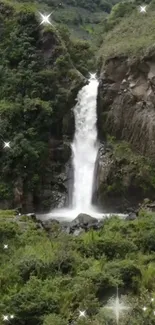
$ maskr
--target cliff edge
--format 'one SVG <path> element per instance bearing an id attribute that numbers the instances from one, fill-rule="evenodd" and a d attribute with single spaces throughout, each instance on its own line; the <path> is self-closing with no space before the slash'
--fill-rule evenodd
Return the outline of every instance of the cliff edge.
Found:
<path id="1" fill-rule="evenodd" d="M 154 6 L 150 7 L 144 16 L 134 10 L 130 16 L 121 18 L 119 22 L 104 38 L 102 46 L 100 50 L 99 67 L 99 80 L 100 78 L 98 97 L 98 123 L 99 135 L 101 142 L 109 143 L 110 148 L 106 154 L 102 157 L 99 172 L 97 187 L 97 193 L 98 203 L 105 207 L 114 202 L 113 207 L 118 206 L 118 210 L 123 210 L 134 205 L 135 206 L 146 197 L 153 199 L 155 198 L 155 176 L 154 169 L 155 147 L 155 45 L 153 41 L 155 31 L 151 24 L 155 16 Z M 110 198 L 109 204 L 107 199 Z"/>

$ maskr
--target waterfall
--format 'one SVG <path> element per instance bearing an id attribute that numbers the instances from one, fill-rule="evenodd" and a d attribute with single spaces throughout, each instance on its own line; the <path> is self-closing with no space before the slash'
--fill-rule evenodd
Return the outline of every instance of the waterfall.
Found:
<path id="1" fill-rule="evenodd" d="M 98 81 L 95 77 L 95 75 L 91 75 L 88 85 L 84 86 L 80 91 L 77 98 L 77 103 L 74 109 L 75 123 L 75 133 L 74 140 L 72 144 L 73 161 L 74 177 L 72 208 L 80 212 L 87 212 L 91 210 L 92 195 L 93 187 L 94 171 L 96 159 L 98 151 L 97 138 L 97 129 L 96 124 L 97 120 L 96 105 L 98 86 Z"/>
<path id="2" fill-rule="evenodd" d="M 43 220 L 53 219 L 70 221 L 77 217 L 79 213 L 86 213 L 98 219 L 105 217 L 111 217 L 112 213 L 107 214 L 100 212 L 97 208 L 93 207 L 92 202 L 94 174 L 95 170 L 95 165 L 99 148 L 97 138 L 97 117 L 96 106 L 98 87 L 98 82 L 94 74 L 91 75 L 88 85 L 85 85 L 80 91 L 77 97 L 77 103 L 74 109 L 75 123 L 75 133 L 73 143 L 71 144 L 72 152 L 72 168 L 74 171 L 74 175 L 73 180 L 74 184 L 71 185 L 72 197 L 72 204 L 68 208 L 60 209 L 53 209 L 50 213 L 46 214 L 38 214 L 36 218 Z M 118 214 L 116 215 L 123 216 L 125 215 Z"/>

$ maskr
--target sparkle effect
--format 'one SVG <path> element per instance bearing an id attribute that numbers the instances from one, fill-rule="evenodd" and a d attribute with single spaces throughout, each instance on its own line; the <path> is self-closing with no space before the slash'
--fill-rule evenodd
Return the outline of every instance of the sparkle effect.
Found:
<path id="1" fill-rule="evenodd" d="M 141 14 L 142 13 L 146 13 L 146 10 L 147 6 L 140 6 L 139 10 Z"/>
<path id="2" fill-rule="evenodd" d="M 80 314 L 79 317 L 86 317 L 86 312 L 84 311 L 79 311 Z"/>
<path id="3" fill-rule="evenodd" d="M 155 300 L 154 298 L 151 298 L 150 301 L 149 307 L 148 305 L 147 307 L 145 306 L 141 309 L 145 312 L 149 309 L 151 308 L 152 310 L 154 308 L 153 304 Z M 153 313 L 155 317 L 155 310 L 153 310 Z"/>
<path id="4" fill-rule="evenodd" d="M 126 306 L 120 301 L 118 294 L 118 287 L 117 289 L 117 295 L 115 300 L 114 298 L 110 299 L 110 300 L 108 304 L 105 308 L 112 311 L 115 316 L 116 320 L 116 323 L 119 324 L 119 320 L 121 315 L 122 314 L 126 311 L 127 311 L 131 308 Z"/>
<path id="5" fill-rule="evenodd" d="M 3 319 L 4 321 L 8 321 L 9 320 L 9 316 L 7 315 L 3 315 Z"/>
<path id="6" fill-rule="evenodd" d="M 9 319 L 14 319 L 14 315 L 3 315 L 3 320 L 5 321 L 9 321 Z"/>
<path id="7" fill-rule="evenodd" d="M 116 323 L 119 324 L 120 315 L 131 308 L 126 306 L 120 301 L 118 294 L 118 287 L 117 289 L 117 295 L 115 299 L 112 298 L 110 301 L 110 304 L 105 307 L 106 309 L 111 310 L 114 314 L 116 319 Z M 40 15 L 42 19 L 40 25 L 44 24 L 47 25 L 52 25 L 52 24 L 49 19 L 53 12 L 52 12 L 48 15 L 43 15 L 41 12 Z M 3 315 L 3 320 L 5 321 L 9 321 L 10 319 L 14 319 L 14 315 Z M 140 13 L 146 13 L 147 7 L 148 6 L 140 6 L 139 9 Z M 84 317 L 86 317 L 86 311 L 79 311 L 79 318 Z M 10 142 L 5 142 L 4 140 L 4 148 L 10 148 Z M 4 249 L 8 249 L 8 245 L 6 244 L 3 245 Z M 145 306 L 142 308 L 144 312 L 147 310 L 147 307 Z M 154 302 L 154 298 L 151 298 L 151 302 Z M 155 311 L 153 311 L 154 316 L 155 315 Z M 19 213 L 19 216 L 21 216 L 21 213 Z M 62 5 L 61 3 L 58 5 Z M 26 166 L 23 167 L 26 168 Z"/>
<path id="8" fill-rule="evenodd" d="M 4 142 L 4 148 L 10 148 L 10 142 Z"/>
<path id="9" fill-rule="evenodd" d="M 45 25 L 49 24 L 52 25 L 52 24 L 49 20 L 49 19 L 53 12 L 48 15 L 44 15 L 41 13 L 40 13 L 42 20 L 40 24 L 40 25 L 45 24 Z"/>

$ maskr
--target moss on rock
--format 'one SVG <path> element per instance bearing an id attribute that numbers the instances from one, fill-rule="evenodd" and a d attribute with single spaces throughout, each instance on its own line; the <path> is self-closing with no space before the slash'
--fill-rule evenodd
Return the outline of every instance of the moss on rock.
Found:
<path id="1" fill-rule="evenodd" d="M 98 202 L 105 208 L 108 201 L 112 204 L 113 208 L 119 211 L 123 211 L 128 207 L 136 207 L 144 198 L 148 197 L 153 200 L 155 199 L 155 166 L 154 162 L 147 158 L 143 156 L 137 154 L 132 148 L 130 144 L 124 141 L 116 141 L 114 137 L 108 137 L 108 143 L 110 148 L 103 158 L 104 162 L 103 167 L 99 168 L 98 185 Z M 113 203 L 114 201 L 117 207 L 114 207 Z"/>

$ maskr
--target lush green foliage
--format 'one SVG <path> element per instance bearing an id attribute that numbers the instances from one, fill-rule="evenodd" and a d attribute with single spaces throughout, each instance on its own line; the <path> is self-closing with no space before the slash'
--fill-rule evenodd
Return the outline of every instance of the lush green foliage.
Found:
<path id="1" fill-rule="evenodd" d="M 110 318 L 103 307 L 111 295 L 115 295 L 117 284 L 122 294 L 127 295 L 128 301 L 133 307 L 133 311 L 120 320 L 120 325 L 154 324 L 153 306 L 149 305 L 150 297 L 155 297 L 155 215 L 142 210 L 136 221 L 124 221 L 115 217 L 105 221 L 104 225 L 98 232 L 92 230 L 77 237 L 63 233 L 57 227 L 47 234 L 25 216 L 19 220 L 12 211 L 0 211 L 0 315 L 13 313 L 16 317 L 11 321 L 13 325 L 68 325 L 69 321 L 75 321 L 77 325 L 112 325 L 116 323 Z M 86 76 L 93 66 L 92 51 L 89 42 L 72 40 L 66 28 L 58 25 L 58 30 L 52 27 L 45 29 L 39 28 L 39 23 L 35 13 L 36 7 L 26 5 L 21 8 L 17 3 L 15 8 L 1 1 L 0 6 L 1 10 L 0 19 L 1 28 L 0 59 L 0 118 L 1 140 L 11 140 L 11 150 L 2 149 L 3 141 L 1 142 L 0 163 L 1 172 L 0 181 L 0 200 L 12 200 L 15 179 L 21 178 L 24 186 L 24 193 L 38 193 L 45 177 L 52 173 L 49 157 L 49 148 L 48 141 L 52 135 L 62 139 L 62 120 L 65 113 L 73 105 L 76 93 L 83 83 L 76 69 Z M 108 55 L 112 52 L 133 50 L 136 44 L 136 49 L 148 45 L 153 41 L 154 33 L 153 25 L 155 16 L 153 9 L 149 11 L 149 21 L 147 15 L 142 17 L 135 12 L 135 4 L 122 4 L 114 6 L 107 22 L 103 24 L 104 46 L 104 56 Z M 75 12 L 78 6 L 87 11 L 86 19 L 82 20 L 86 12 L 73 18 L 68 13 L 68 7 L 64 8 L 57 15 L 57 21 L 73 24 L 83 24 L 91 33 L 90 26 L 93 21 L 87 16 L 89 11 L 97 10 L 110 12 L 113 2 L 101 1 L 74 1 L 68 0 L 67 4 Z M 148 181 L 154 190 L 155 184 L 153 168 L 146 161 L 136 155 L 132 155 L 129 147 L 123 143 L 113 147 L 116 160 L 132 158 L 138 171 L 144 172 L 144 183 L 140 183 L 144 191 Z M 78 310 L 86 309 L 87 319 L 78 319 Z M 48 6 L 57 6 L 57 1 L 46 1 Z M 146 313 L 141 312 L 143 305 L 147 305 L 148 309 Z M 3 244 L 9 244 L 8 249 L 3 249 Z M 100 19 L 96 15 L 96 23 Z M 130 11 L 131 16 L 127 17 Z"/>
<path id="2" fill-rule="evenodd" d="M 75 41 L 72 43 L 68 32 L 62 26 L 59 34 L 58 30 L 52 27 L 45 28 L 39 25 L 39 17 L 36 13 L 36 7 L 27 5 L 19 6 L 17 3 L 14 7 L 6 2 L 0 1 L 1 15 L 0 71 L 0 145 L 1 149 L 0 154 L 0 166 L 1 170 L 0 181 L 0 200 L 10 200 L 10 205 L 12 205 L 14 183 L 19 179 L 23 186 L 24 193 L 39 193 L 41 185 L 46 176 L 52 173 L 51 169 L 49 155 L 49 138 L 55 135 L 58 139 L 62 139 L 62 121 L 65 114 L 71 109 L 75 102 L 76 94 L 83 84 L 83 78 L 76 69 L 76 66 L 85 76 L 92 65 L 92 51 L 88 43 L 83 41 Z M 11 141 L 11 150 L 3 149 L 3 141 Z M 62 38 L 59 36 L 62 32 Z"/>
<path id="3" fill-rule="evenodd" d="M 115 295 L 117 284 L 119 287 L 120 293 L 127 296 L 128 304 L 132 305 L 133 310 L 125 319 L 121 319 L 120 324 L 146 324 L 153 325 L 153 307 L 149 306 L 149 297 L 154 297 L 155 284 L 154 280 L 155 274 L 155 215 L 142 211 L 136 221 L 124 221 L 115 217 L 106 220 L 104 226 L 98 231 L 91 231 L 76 237 L 60 232 L 58 228 L 52 231 L 49 236 L 26 217 L 16 218 L 13 212 L 0 211 L 0 240 L 1 244 L 0 255 L 0 282 L 1 286 L 0 295 L 0 314 L 15 314 L 12 324 L 27 325 L 47 325 L 56 324 L 67 325 L 70 320 L 76 320 L 77 324 L 92 324 L 105 325 L 114 324 L 103 307 L 111 296 Z M 85 309 L 87 313 L 87 319 L 78 319 L 79 310 Z M 143 304 L 149 307 L 147 314 L 142 312 Z M 8 249 L 3 249 L 3 245 L 8 243 Z"/>
<path id="4" fill-rule="evenodd" d="M 132 148 L 130 144 L 124 141 L 118 141 L 113 137 L 107 136 L 107 140 L 112 149 L 113 155 L 112 160 L 114 161 L 114 165 L 113 169 L 110 174 L 107 183 L 109 184 L 103 184 L 101 191 L 104 196 L 112 197 L 114 196 L 121 195 L 127 199 L 131 195 L 135 193 L 139 200 L 144 197 L 148 197 L 153 199 L 155 188 L 155 166 L 153 161 L 148 158 L 138 154 L 132 150 Z"/>
<path id="5" fill-rule="evenodd" d="M 80 38 L 89 39 L 89 38 L 93 39 L 95 31 L 99 23 L 104 16 L 110 13 L 112 6 L 119 2 L 121 0 L 94 0 L 96 1 L 90 0 L 65 0 L 60 2 L 59 0 L 32 0 L 31 3 L 35 3 L 39 6 L 41 11 L 48 11 L 55 10 L 52 18 L 54 22 L 59 24 L 64 24 L 68 26 L 74 38 Z M 30 0 L 16 0 L 20 3 L 30 3 Z"/>
<path id="6" fill-rule="evenodd" d="M 155 9 L 154 0 L 150 1 L 144 1 L 144 3 L 148 4 L 147 11 L 146 13 L 140 13 L 139 6 L 142 3 L 138 1 L 126 2 L 121 2 L 114 6 L 110 14 L 107 19 L 103 19 L 102 23 L 100 25 L 100 38 L 99 43 L 102 44 L 99 56 L 99 58 L 101 54 L 102 62 L 108 57 L 112 55 L 123 54 L 131 54 L 142 53 L 148 46 L 152 46 L 154 42 L 154 36 L 155 32 L 153 23 L 155 18 Z"/>

